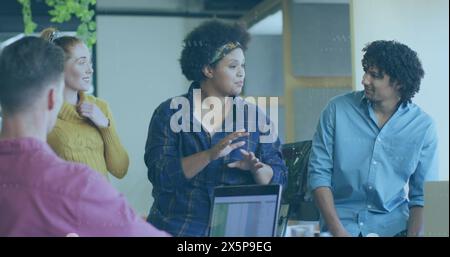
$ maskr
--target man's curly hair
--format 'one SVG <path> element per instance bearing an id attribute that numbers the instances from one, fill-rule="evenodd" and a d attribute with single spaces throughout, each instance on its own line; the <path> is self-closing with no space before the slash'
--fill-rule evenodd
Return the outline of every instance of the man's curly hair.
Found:
<path id="1" fill-rule="evenodd" d="M 209 65 L 217 49 L 230 42 L 238 42 L 242 50 L 246 50 L 247 44 L 250 40 L 250 36 L 245 27 L 241 24 L 236 23 L 232 24 L 225 23 L 217 20 L 211 20 L 203 23 L 188 34 L 183 42 L 184 44 L 180 60 L 182 72 L 189 81 L 193 81 L 200 82 L 205 79 L 202 69 L 207 65 Z M 214 67 L 217 62 L 210 65 Z"/>
<path id="2" fill-rule="evenodd" d="M 399 91 L 401 95 L 401 102 L 406 103 L 411 101 L 415 94 L 419 91 L 421 80 L 424 76 L 424 71 L 421 62 L 418 57 L 416 52 L 405 45 L 395 41 L 378 40 L 370 43 L 361 50 L 365 53 L 362 60 L 362 65 L 365 71 L 366 71 L 373 67 L 377 67 L 380 73 L 389 75 L 391 84 L 397 82 L 400 86 Z"/>

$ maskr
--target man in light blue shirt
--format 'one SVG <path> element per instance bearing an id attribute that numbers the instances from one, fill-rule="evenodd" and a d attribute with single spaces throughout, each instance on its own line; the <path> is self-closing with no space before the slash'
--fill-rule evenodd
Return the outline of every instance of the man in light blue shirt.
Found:
<path id="1" fill-rule="evenodd" d="M 415 52 L 405 45 L 394 41 L 374 41 L 363 49 L 364 55 L 362 63 L 365 72 L 362 82 L 365 91 L 354 92 L 336 97 L 330 101 L 323 111 L 314 137 L 309 166 L 309 185 L 313 191 L 314 197 L 321 214 L 321 230 L 330 232 L 334 236 L 364 236 L 373 233 L 383 236 L 407 235 L 412 237 L 421 233 L 423 222 L 423 191 L 425 179 L 436 178 L 438 172 L 437 163 L 437 138 L 434 124 L 431 118 L 417 106 L 411 102 L 411 98 L 419 91 L 420 82 L 424 74 L 421 63 Z"/>

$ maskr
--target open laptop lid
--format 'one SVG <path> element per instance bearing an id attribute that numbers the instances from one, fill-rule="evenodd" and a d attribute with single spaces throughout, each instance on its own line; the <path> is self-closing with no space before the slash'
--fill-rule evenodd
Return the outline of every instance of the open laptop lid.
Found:
<path id="1" fill-rule="evenodd" d="M 243 185 L 241 186 L 230 186 L 216 187 L 214 191 L 214 199 L 212 207 L 210 222 L 210 236 L 217 237 L 231 237 L 235 236 L 256 237 L 271 237 L 276 235 L 278 220 L 278 215 L 281 198 L 281 185 Z"/>

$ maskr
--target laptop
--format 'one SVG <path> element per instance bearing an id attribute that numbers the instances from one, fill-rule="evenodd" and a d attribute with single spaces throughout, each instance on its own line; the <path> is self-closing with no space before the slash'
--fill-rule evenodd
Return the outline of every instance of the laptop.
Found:
<path id="1" fill-rule="evenodd" d="M 214 197 L 211 214 L 210 223 L 210 231 L 209 235 L 212 237 L 271 237 L 276 236 L 278 221 L 278 216 L 281 198 L 281 185 L 244 185 L 240 186 L 226 186 L 216 187 L 214 191 Z"/>
<path id="2" fill-rule="evenodd" d="M 449 237 L 449 181 L 431 181 L 429 182 L 425 182 L 424 195 L 425 200 L 424 203 L 424 236 L 439 237 Z"/>

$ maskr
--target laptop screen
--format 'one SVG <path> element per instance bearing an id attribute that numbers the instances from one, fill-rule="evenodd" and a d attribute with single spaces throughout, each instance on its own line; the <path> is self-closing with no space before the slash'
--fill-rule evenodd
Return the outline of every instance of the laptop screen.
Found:
<path id="1" fill-rule="evenodd" d="M 252 185 L 250 186 L 240 186 L 218 187 L 214 189 L 214 199 L 210 223 L 210 236 L 215 237 L 233 237 L 237 236 L 252 237 L 268 237 L 275 236 L 277 224 L 279 207 L 281 196 L 281 185 Z"/>

